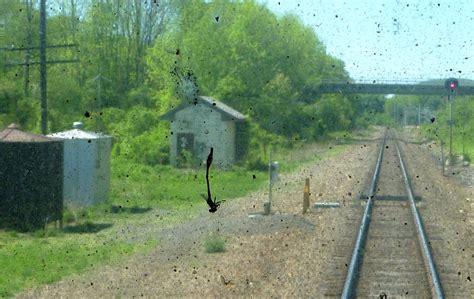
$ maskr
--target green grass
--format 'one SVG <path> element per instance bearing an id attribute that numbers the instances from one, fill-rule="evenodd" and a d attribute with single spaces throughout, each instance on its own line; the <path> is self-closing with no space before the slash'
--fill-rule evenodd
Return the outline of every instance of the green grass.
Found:
<path id="1" fill-rule="evenodd" d="M 280 165 L 281 172 L 291 172 L 296 171 L 302 166 L 308 163 L 313 163 L 321 160 L 327 158 L 337 155 L 343 152 L 347 147 L 347 145 L 335 145 L 327 141 L 316 146 L 313 144 L 305 144 L 303 143 L 296 146 L 291 149 L 283 149 L 274 154 L 272 158 L 273 161 L 278 161 Z"/>
<path id="2" fill-rule="evenodd" d="M 40 231 L 35 233 L 12 235 L 8 233 L 0 233 L 0 297 L 6 297 L 13 296 L 15 292 L 42 284 L 54 282 L 69 274 L 82 272 L 106 263 L 117 260 L 125 255 L 129 255 L 135 252 L 150 248 L 156 244 L 152 241 L 135 245 L 112 241 L 106 241 L 105 235 L 91 237 L 87 235 L 68 234 L 57 231 L 53 236 Z"/>
<path id="3" fill-rule="evenodd" d="M 19 233 L 12 231 L 0 231 L 0 296 L 11 296 L 22 290 L 58 280 L 70 274 L 84 272 L 100 265 L 112 263 L 128 255 L 146 251 L 155 246 L 157 242 L 133 243 L 129 240 L 106 241 L 106 236 L 114 234 L 125 224 L 139 224 L 150 220 L 142 215 L 153 208 L 153 214 L 161 214 L 152 222 L 146 222 L 162 226 L 167 226 L 183 222 L 196 216 L 199 211 L 207 210 L 206 201 L 200 196 L 207 193 L 205 177 L 205 168 L 195 169 L 177 169 L 167 166 L 148 166 L 115 160 L 112 167 L 111 193 L 110 201 L 90 208 L 65 211 L 64 222 L 68 225 L 62 230 L 49 229 L 30 233 Z M 211 168 L 210 177 L 212 194 L 219 200 L 231 200 L 263 188 L 269 174 L 265 171 L 250 171 L 240 167 L 235 167 L 227 171 Z M 306 163 L 316 161 L 325 157 L 337 155 L 347 147 L 323 145 L 316 149 L 310 144 L 277 151 L 272 157 L 280 162 L 282 172 L 294 171 Z M 225 242 L 218 238 L 210 238 L 204 246 L 210 253 L 225 249 Z"/>
<path id="4" fill-rule="evenodd" d="M 453 146 L 453 153 L 460 156 L 464 154 L 467 161 L 471 161 L 474 157 L 474 140 L 473 135 L 468 129 L 465 137 L 464 135 L 464 141 L 459 129 L 455 127 L 453 130 L 452 140 Z M 429 125 L 424 125 L 418 134 L 424 138 L 429 138 L 434 141 L 438 143 L 440 138 L 444 141 L 445 145 L 445 152 L 449 151 L 449 136 L 447 126 L 443 126 L 441 130 L 435 130 Z M 464 143 L 464 153 L 463 152 L 463 141 Z"/>
<path id="5" fill-rule="evenodd" d="M 224 252 L 226 243 L 224 239 L 220 237 L 215 235 L 210 235 L 204 242 L 205 253 L 215 253 Z"/>
<path id="6" fill-rule="evenodd" d="M 99 265 L 113 262 L 126 255 L 145 251 L 154 246 L 153 242 L 134 244 L 125 241 L 105 242 L 105 232 L 111 233 L 124 223 L 139 223 L 142 217 L 150 208 L 166 210 L 167 214 L 155 223 L 165 226 L 184 221 L 193 217 L 201 210 L 206 210 L 206 203 L 200 194 L 206 194 L 205 169 L 193 170 L 185 170 L 162 166 L 153 167 L 135 164 L 113 164 L 114 175 L 111 182 L 111 198 L 109 203 L 105 203 L 86 209 L 67 210 L 64 217 L 65 223 L 72 223 L 63 230 L 47 229 L 25 234 L 12 231 L 0 231 L 0 297 L 8 297 L 24 289 L 56 281 L 70 274 L 83 272 Z M 243 196 L 263 186 L 267 172 L 248 171 L 241 168 L 235 168 L 231 171 L 211 169 L 211 189 L 213 196 L 220 200 Z M 106 231 L 100 232 L 103 227 Z M 78 221 L 75 226 L 71 224 Z"/>
<path id="7" fill-rule="evenodd" d="M 127 209 L 140 208 L 156 208 L 174 212 L 192 213 L 206 208 L 206 203 L 202 196 L 207 194 L 205 175 L 205 168 L 195 169 L 177 169 L 167 166 L 157 166 L 153 167 L 141 165 L 123 165 L 114 166 L 115 178 L 112 182 L 112 193 L 110 205 Z M 232 170 L 227 171 L 211 168 L 210 174 L 211 195 L 219 200 L 230 199 L 243 196 L 252 191 L 258 190 L 263 185 L 266 178 L 266 172 L 250 171 L 235 166 Z M 107 218 L 107 216 L 120 217 L 130 217 L 132 213 L 115 214 L 103 206 L 90 211 L 93 217 L 101 216 Z"/>
<path id="8" fill-rule="evenodd" d="M 464 154 L 463 152 L 462 139 L 463 138 L 459 137 L 453 139 L 453 150 L 456 154 L 461 155 L 465 154 L 464 155 L 466 161 L 470 161 L 471 163 L 474 156 L 474 140 L 471 139 L 466 137 L 464 140 Z"/>

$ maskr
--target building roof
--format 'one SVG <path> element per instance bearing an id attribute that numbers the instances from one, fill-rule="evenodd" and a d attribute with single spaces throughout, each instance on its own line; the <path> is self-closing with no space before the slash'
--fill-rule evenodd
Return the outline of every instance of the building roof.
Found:
<path id="1" fill-rule="evenodd" d="M 4 130 L 0 132 L 0 142 L 49 142 L 54 141 L 54 140 L 45 136 L 24 132 L 20 130 L 18 125 L 12 123 Z"/>
<path id="2" fill-rule="evenodd" d="M 48 137 L 63 139 L 85 139 L 87 140 L 92 139 L 107 138 L 111 138 L 111 136 L 106 135 L 102 133 L 90 132 L 82 130 L 81 129 L 83 125 L 81 122 L 74 122 L 73 127 L 73 129 L 71 130 L 49 134 Z"/>
<path id="3" fill-rule="evenodd" d="M 212 108 L 221 113 L 224 120 L 231 120 L 240 121 L 245 120 L 246 116 L 234 109 L 221 102 L 220 102 L 213 98 L 208 96 L 198 96 L 196 99 L 198 104 L 203 104 Z M 184 103 L 173 109 L 169 111 L 160 117 L 160 119 L 165 120 L 174 120 L 175 114 L 179 111 L 196 103 L 189 102 L 191 103 Z"/>
<path id="4" fill-rule="evenodd" d="M 66 131 L 60 132 L 59 132 L 47 135 L 50 137 L 64 139 L 95 139 L 111 137 L 109 136 L 104 134 L 92 132 L 85 131 L 78 129 L 74 129 Z"/>

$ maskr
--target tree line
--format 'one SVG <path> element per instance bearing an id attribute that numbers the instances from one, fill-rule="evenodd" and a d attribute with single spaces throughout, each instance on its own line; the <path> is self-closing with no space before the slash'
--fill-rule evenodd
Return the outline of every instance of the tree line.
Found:
<path id="1" fill-rule="evenodd" d="M 250 117 L 252 140 L 249 144 L 255 153 L 267 143 L 290 144 L 289 140 L 314 140 L 322 138 L 332 131 L 366 126 L 381 109 L 366 97 L 357 96 L 325 95 L 316 96 L 305 93 L 305 87 L 320 84 L 323 79 L 350 80 L 342 61 L 328 54 L 315 32 L 294 15 L 277 16 L 264 6 L 252 0 L 179 1 L 91 0 L 48 0 L 47 45 L 72 45 L 68 47 L 47 48 L 47 60 L 79 60 L 75 62 L 48 65 L 48 92 L 49 112 L 48 123 L 51 132 L 68 129 L 73 121 L 82 120 L 88 129 L 105 131 L 115 137 L 114 155 L 149 164 L 167 163 L 169 124 L 159 121 L 160 115 L 196 94 L 213 96 Z M 37 1 L 12 0 L 2 4 L 0 15 L 1 76 L 0 81 L 0 125 L 4 127 L 11 122 L 17 122 L 25 129 L 39 132 L 38 69 L 33 63 L 37 58 L 39 15 Z M 28 51 L 12 50 L 16 48 L 32 48 Z M 29 60 L 29 65 L 15 65 Z"/>

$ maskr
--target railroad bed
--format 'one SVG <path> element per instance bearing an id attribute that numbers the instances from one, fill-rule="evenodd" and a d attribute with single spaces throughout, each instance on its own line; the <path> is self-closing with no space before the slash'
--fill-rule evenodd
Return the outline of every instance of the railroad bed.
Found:
<path id="1" fill-rule="evenodd" d="M 423 259 L 417 237 L 417 233 L 409 205 L 399 161 L 393 140 L 387 138 L 376 190 L 376 198 L 372 212 L 363 259 L 360 270 L 356 292 L 357 297 L 364 298 L 379 297 L 384 294 L 389 298 L 396 296 L 424 298 L 430 298 L 430 288 L 424 266 Z M 392 199 L 384 199 L 390 195 Z"/>
<path id="2" fill-rule="evenodd" d="M 348 238 L 341 247 L 342 252 L 336 253 L 336 258 L 346 258 L 345 269 L 336 269 L 345 279 L 344 285 L 336 287 L 333 282 L 333 291 L 329 291 L 324 295 L 335 296 L 342 295 L 342 298 L 382 298 L 405 297 L 427 298 L 431 296 L 443 298 L 443 292 L 427 237 L 423 227 L 421 218 L 415 204 L 415 198 L 405 171 L 406 163 L 402 161 L 402 156 L 392 132 L 388 131 L 385 138 L 381 143 L 378 157 L 373 174 L 369 191 L 364 206 L 364 212 L 361 218 L 353 218 L 347 226 L 359 227 L 357 238 Z M 348 250 L 352 251 L 349 260 L 347 254 Z M 348 246 L 348 239 L 352 240 L 351 246 Z M 341 293 L 334 291 L 342 289 Z"/>

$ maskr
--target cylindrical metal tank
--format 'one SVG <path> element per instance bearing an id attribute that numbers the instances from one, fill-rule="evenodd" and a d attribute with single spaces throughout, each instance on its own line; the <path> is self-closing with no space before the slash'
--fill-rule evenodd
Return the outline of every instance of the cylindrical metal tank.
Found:
<path id="1" fill-rule="evenodd" d="M 1 184 L 0 193 L 0 227 L 12 228 L 24 231 L 41 228 L 48 222 L 62 219 L 63 203 L 63 145 L 62 141 L 54 140 L 41 135 L 37 135 L 21 131 L 15 124 L 11 124 L 8 128 L 0 132 L 0 180 Z"/>
<path id="2" fill-rule="evenodd" d="M 50 137 L 63 140 L 64 142 L 64 202 L 66 206 L 74 208 L 81 207 L 86 207 L 107 200 L 109 195 L 110 177 L 110 162 L 112 142 L 112 137 L 104 134 L 92 132 L 82 131 L 82 122 L 74 122 L 72 130 L 47 135 Z"/>

